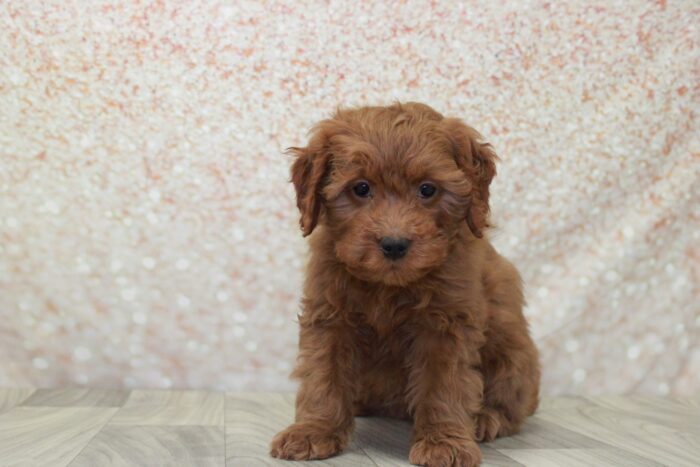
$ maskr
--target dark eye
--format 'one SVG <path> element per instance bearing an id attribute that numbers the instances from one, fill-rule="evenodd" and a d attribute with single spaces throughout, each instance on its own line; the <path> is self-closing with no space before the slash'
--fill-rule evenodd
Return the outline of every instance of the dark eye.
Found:
<path id="1" fill-rule="evenodd" d="M 364 181 L 360 181 L 355 184 L 352 189 L 356 196 L 360 197 L 361 198 L 365 198 L 369 196 L 370 194 L 370 186 L 368 182 Z"/>
<path id="2" fill-rule="evenodd" d="M 437 187 L 431 183 L 424 183 L 420 185 L 419 189 L 419 193 L 420 197 L 425 198 L 425 199 L 430 198 L 435 195 L 436 191 L 437 191 Z"/>

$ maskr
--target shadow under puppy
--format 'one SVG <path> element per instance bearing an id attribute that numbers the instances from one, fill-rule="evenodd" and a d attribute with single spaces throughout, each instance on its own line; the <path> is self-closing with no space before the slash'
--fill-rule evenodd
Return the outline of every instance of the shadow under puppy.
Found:
<path id="1" fill-rule="evenodd" d="M 446 118 L 424 104 L 412 103 L 342 110 L 315 126 L 307 147 L 289 149 L 295 157 L 292 173 L 304 236 L 311 234 L 311 255 L 303 293 L 298 361 L 292 376 L 301 379 L 296 401 L 296 422 L 276 436 L 271 445 L 271 456 L 293 460 L 322 459 L 341 452 L 347 445 L 356 416 L 369 415 L 410 418 L 414 424 L 410 463 L 429 466 L 477 466 L 481 461 L 478 442 L 512 434 L 537 407 L 540 374 L 537 351 L 529 335 L 524 315 L 521 280 L 515 268 L 495 251 L 482 232 L 488 227 L 489 185 L 495 174 L 495 154 L 475 130 L 456 119 Z"/>

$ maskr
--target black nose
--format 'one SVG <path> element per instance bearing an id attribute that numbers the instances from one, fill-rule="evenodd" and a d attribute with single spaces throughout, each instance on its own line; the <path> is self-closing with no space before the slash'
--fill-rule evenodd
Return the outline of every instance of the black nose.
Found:
<path id="1" fill-rule="evenodd" d="M 406 253 L 410 244 L 410 240 L 405 238 L 384 237 L 380 239 L 379 244 L 384 256 L 392 260 L 396 260 L 404 256 Z"/>

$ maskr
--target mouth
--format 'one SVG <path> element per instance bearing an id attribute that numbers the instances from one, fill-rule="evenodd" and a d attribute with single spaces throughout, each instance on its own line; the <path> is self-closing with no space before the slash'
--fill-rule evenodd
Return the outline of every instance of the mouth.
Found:
<path id="1" fill-rule="evenodd" d="M 374 241 L 368 241 L 360 245 L 340 242 L 336 246 L 336 255 L 338 259 L 344 266 L 347 272 L 358 279 L 368 282 L 397 287 L 405 286 L 422 277 L 427 271 L 424 259 L 425 255 L 421 255 L 420 245 L 413 240 L 410 250 L 405 246 L 404 250 L 400 251 L 400 255 L 392 255 L 392 251 L 386 252 Z"/>
<path id="2" fill-rule="evenodd" d="M 396 265 L 392 265 L 387 272 L 387 276 L 391 278 L 397 278 L 399 277 L 401 273 L 401 269 Z"/>
<path id="3" fill-rule="evenodd" d="M 405 286 L 416 280 L 422 276 L 424 271 L 419 268 L 415 268 L 413 263 L 410 262 L 410 258 L 402 258 L 397 260 L 387 261 L 382 271 L 378 276 L 378 281 L 391 286 Z"/>

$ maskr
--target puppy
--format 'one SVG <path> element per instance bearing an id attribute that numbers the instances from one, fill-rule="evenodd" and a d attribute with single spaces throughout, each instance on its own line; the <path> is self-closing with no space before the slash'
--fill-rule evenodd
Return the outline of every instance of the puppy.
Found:
<path id="1" fill-rule="evenodd" d="M 318 123 L 307 146 L 289 149 L 295 157 L 291 171 L 304 236 L 311 235 L 311 255 L 303 294 L 298 362 L 292 375 L 300 380 L 294 423 L 275 437 L 271 445 L 271 456 L 294 460 L 323 459 L 341 452 L 347 445 L 357 415 L 374 415 L 412 419 L 414 427 L 409 459 L 412 464 L 431 466 L 476 466 L 482 461 L 478 443 L 517 432 L 526 417 L 537 409 L 540 373 L 537 353 L 522 312 L 523 298 L 520 275 L 508 261 L 498 254 L 483 234 L 488 225 L 489 186 L 494 176 L 497 156 L 476 131 L 458 119 L 446 118 L 425 104 L 409 104 L 340 110 L 331 118 Z"/>

